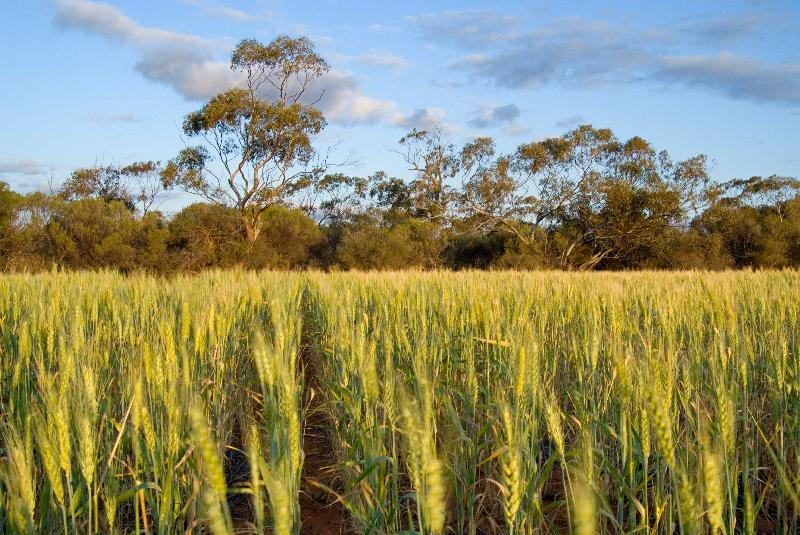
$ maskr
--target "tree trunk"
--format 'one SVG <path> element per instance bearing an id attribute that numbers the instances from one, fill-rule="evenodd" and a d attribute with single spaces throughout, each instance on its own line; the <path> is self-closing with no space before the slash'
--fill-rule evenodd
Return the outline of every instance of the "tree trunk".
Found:
<path id="1" fill-rule="evenodd" d="M 252 242 L 256 241 L 260 233 L 262 226 L 262 222 L 260 214 L 258 214 L 253 218 L 249 217 L 245 214 L 242 215 L 242 220 L 245 231 L 245 234 L 248 241 Z"/>

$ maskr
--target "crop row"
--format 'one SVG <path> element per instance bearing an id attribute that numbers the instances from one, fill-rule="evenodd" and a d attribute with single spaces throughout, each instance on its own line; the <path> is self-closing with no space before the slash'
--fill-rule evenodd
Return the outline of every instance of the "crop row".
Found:
<path id="1" fill-rule="evenodd" d="M 223 271 L 170 279 L 90 273 L 0 277 L 0 533 L 135 533 L 244 532 L 300 533 L 308 495 L 324 494 L 339 531 L 362 533 L 750 533 L 761 532 L 800 533 L 800 273 L 631 273 L 627 274 L 494 273 L 279 274 Z M 310 435 L 322 437 L 326 467 L 309 469 Z"/>

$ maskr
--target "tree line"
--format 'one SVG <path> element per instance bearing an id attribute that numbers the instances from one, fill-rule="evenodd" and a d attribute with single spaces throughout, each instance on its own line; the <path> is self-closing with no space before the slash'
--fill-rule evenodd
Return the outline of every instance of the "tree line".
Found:
<path id="1" fill-rule="evenodd" d="M 124 166 L 97 165 L 73 171 L 57 192 L 21 195 L 0 181 L 0 269 L 37 271 L 52 268 L 142 270 L 165 273 L 223 267 L 290 269 L 508 268 L 525 269 L 673 269 L 780 268 L 800 265 L 800 180 L 776 175 L 712 182 L 704 154 L 677 161 L 639 136 L 621 140 L 610 130 L 584 124 L 558 137 L 524 143 L 508 154 L 500 153 L 491 137 L 479 137 L 460 145 L 451 142 L 441 126 L 412 130 L 400 139 L 397 151 L 407 164 L 408 176 L 395 177 L 379 171 L 365 178 L 334 172 L 343 162 L 330 162 L 330 151 L 317 151 L 313 140 L 325 128 L 325 118 L 317 105 L 324 95 L 317 82 L 329 68 L 308 39 L 281 36 L 266 44 L 248 38 L 234 48 L 230 67 L 239 73 L 244 83 L 219 94 L 183 120 L 183 133 L 194 142 L 167 162 L 143 161 Z M 160 196 L 169 189 L 191 193 L 200 200 L 169 216 L 158 210 Z"/>

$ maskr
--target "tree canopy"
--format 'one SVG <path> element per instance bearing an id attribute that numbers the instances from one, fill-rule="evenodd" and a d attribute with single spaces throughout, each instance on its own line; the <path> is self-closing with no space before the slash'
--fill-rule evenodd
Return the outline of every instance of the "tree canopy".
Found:
<path id="1" fill-rule="evenodd" d="M 310 82 L 327 72 L 328 64 L 313 50 L 313 44 L 306 38 L 292 39 L 282 35 L 266 45 L 252 39 L 242 40 L 231 55 L 231 68 L 246 75 L 246 87 L 230 89 L 213 97 L 201 109 L 187 115 L 183 123 L 183 132 L 188 138 L 200 140 L 202 144 L 187 147 L 168 163 L 161 174 L 165 188 L 176 187 L 197 195 L 214 204 L 232 207 L 238 211 L 248 240 L 256 241 L 262 228 L 262 214 L 272 205 L 285 203 L 300 191 L 307 189 L 324 172 L 324 166 L 311 165 L 315 152 L 311 139 L 325 127 L 325 120 L 321 111 L 302 100 Z"/>
<path id="2" fill-rule="evenodd" d="M 160 191 L 142 188 L 141 176 L 151 177 L 160 164 L 142 161 L 124 167 L 100 166 L 74 171 L 57 194 L 17 194 L 0 182 L 0 247 L 4 260 L 2 269 L 47 269 L 54 264 L 72 268 L 144 269 L 159 272 L 194 271 L 216 267 L 291 269 L 509 268 L 522 269 L 710 269 L 800 266 L 800 181 L 790 177 L 769 176 L 714 182 L 709 178 L 707 158 L 702 154 L 676 162 L 640 137 L 620 141 L 611 131 L 584 125 L 559 137 L 523 144 L 510 154 L 499 154 L 491 138 L 481 137 L 457 146 L 425 131 L 414 131 L 414 161 L 427 162 L 412 168 L 407 178 L 392 177 L 381 171 L 363 178 L 339 173 L 322 175 L 310 187 L 310 203 L 297 207 L 285 199 L 273 201 L 258 213 L 258 233 L 253 240 L 237 204 L 209 201 L 192 204 L 170 216 L 150 209 Z M 408 136 L 399 146 L 407 149 Z"/>
<path id="3" fill-rule="evenodd" d="M 314 82 L 330 69 L 308 38 L 280 36 L 266 44 L 253 39 L 242 40 L 231 53 L 230 68 L 240 75 L 240 84 L 214 96 L 183 119 L 183 134 L 192 142 L 167 162 L 140 161 L 121 166 L 98 164 L 72 171 L 57 193 L 17 194 L 0 181 L 0 270 L 36 270 L 53 268 L 144 270 L 166 273 L 224 267 L 287 269 L 511 268 L 522 269 L 676 269 L 779 268 L 800 266 L 800 179 L 775 175 L 711 180 L 708 158 L 701 153 L 678 161 L 640 136 L 621 139 L 610 129 L 581 125 L 558 136 L 523 143 L 505 154 L 488 135 L 456 142 L 442 125 L 408 131 L 386 156 L 401 159 L 407 171 L 397 177 L 379 169 L 364 177 L 332 171 L 315 144 L 327 122 L 317 105 L 324 94 Z M 163 189 L 179 189 L 196 195 L 199 200 L 170 215 L 160 211 Z"/>

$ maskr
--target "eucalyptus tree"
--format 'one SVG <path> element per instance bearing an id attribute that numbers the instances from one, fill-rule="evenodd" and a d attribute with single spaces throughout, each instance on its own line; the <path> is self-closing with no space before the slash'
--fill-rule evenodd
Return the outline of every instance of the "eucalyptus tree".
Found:
<path id="1" fill-rule="evenodd" d="M 463 211 L 477 229 L 503 228 L 512 232 L 525 246 L 549 249 L 550 261 L 562 267 L 592 267 L 604 260 L 626 262 L 663 238 L 665 228 L 689 223 L 687 218 L 697 211 L 706 195 L 709 183 L 706 158 L 702 154 L 674 164 L 665 150 L 657 153 L 646 140 L 637 136 L 622 142 L 609 130 L 583 125 L 563 135 L 520 145 L 513 154 L 495 157 L 492 141 L 477 139 L 462 151 L 462 165 L 471 169 L 465 176 L 460 202 Z M 552 248 L 548 242 L 554 236 L 558 238 Z"/>
<path id="2" fill-rule="evenodd" d="M 214 204 L 231 207 L 238 211 L 246 237 L 252 242 L 258 238 L 262 227 L 262 215 L 268 207 L 286 202 L 295 194 L 310 187 L 324 172 L 324 166 L 314 162 L 313 137 L 323 129 L 326 123 L 322 112 L 314 106 L 322 96 L 321 92 L 311 98 L 306 94 L 313 82 L 329 70 L 328 64 L 314 49 L 313 43 L 305 37 L 294 38 L 279 36 L 267 45 L 252 39 L 243 40 L 233 49 L 230 67 L 240 75 L 240 85 L 213 96 L 201 109 L 187 115 L 183 123 L 183 132 L 188 138 L 200 140 L 200 144 L 185 148 L 165 166 L 162 176 L 164 187 L 177 188 L 197 195 Z"/>
<path id="3" fill-rule="evenodd" d="M 95 165 L 91 167 L 77 169 L 72 172 L 60 191 L 60 195 L 66 200 L 70 201 L 84 199 L 98 199 L 108 202 L 120 201 L 132 212 L 139 208 L 142 215 L 146 215 L 153 207 L 159 194 L 163 191 L 160 176 L 163 169 L 159 161 L 140 161 L 121 167 L 110 165 Z"/>
<path id="4" fill-rule="evenodd" d="M 123 174 L 119 168 L 111 165 L 95 165 L 91 167 L 77 169 L 72 172 L 60 191 L 60 195 L 66 200 L 70 201 L 84 199 L 99 199 L 106 202 L 112 202 L 117 201 L 121 202 L 132 212 L 135 208 L 134 197 L 125 186 Z"/>
<path id="5" fill-rule="evenodd" d="M 3 268 L 7 260 L 10 256 L 12 241 L 12 233 L 13 232 L 17 206 L 21 196 L 12 190 L 6 182 L 0 181 L 0 258 L 4 259 L 0 263 L 0 269 Z"/>
<path id="6" fill-rule="evenodd" d="M 461 171 L 460 160 L 457 148 L 445 138 L 443 126 L 436 124 L 426 129 L 413 129 L 400 139 L 401 150 L 397 151 L 403 158 L 414 177 L 407 185 L 407 194 L 414 215 L 443 225 L 447 223 L 455 196 L 452 183 Z M 383 184 L 391 188 L 392 184 Z"/>

